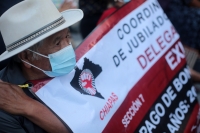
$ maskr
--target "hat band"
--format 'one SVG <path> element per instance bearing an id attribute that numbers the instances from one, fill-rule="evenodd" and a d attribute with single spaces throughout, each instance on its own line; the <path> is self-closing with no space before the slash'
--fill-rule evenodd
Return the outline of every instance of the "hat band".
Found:
<path id="1" fill-rule="evenodd" d="M 26 36 L 23 38 L 11 44 L 6 47 L 6 50 L 10 52 L 11 51 L 31 41 L 50 31 L 59 26 L 65 22 L 65 19 L 62 17 L 60 17 L 60 18 L 51 23 L 46 26 L 45 26 L 42 28 L 34 32 L 27 36 Z"/>

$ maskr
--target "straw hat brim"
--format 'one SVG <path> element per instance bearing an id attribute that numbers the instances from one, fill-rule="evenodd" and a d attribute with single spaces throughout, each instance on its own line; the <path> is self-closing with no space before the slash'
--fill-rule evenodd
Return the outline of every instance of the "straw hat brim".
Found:
<path id="1" fill-rule="evenodd" d="M 9 58 L 27 49 L 35 44 L 48 37 L 74 24 L 79 21 L 83 18 L 83 12 L 79 9 L 71 9 L 61 12 L 62 15 L 65 20 L 65 23 L 46 33 L 27 43 L 9 52 L 10 51 L 5 51 L 4 53 L 0 55 L 0 62 Z"/>

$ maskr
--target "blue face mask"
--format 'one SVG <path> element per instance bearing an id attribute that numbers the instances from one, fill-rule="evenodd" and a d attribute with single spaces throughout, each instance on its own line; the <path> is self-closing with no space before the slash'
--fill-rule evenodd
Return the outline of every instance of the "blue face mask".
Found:
<path id="1" fill-rule="evenodd" d="M 76 60 L 74 51 L 72 45 L 70 45 L 54 53 L 50 54 L 47 56 L 41 54 L 36 52 L 29 49 L 26 50 L 28 50 L 39 55 L 49 59 L 51 65 L 52 71 L 48 71 L 42 70 L 42 69 L 35 66 L 23 60 L 22 61 L 42 71 L 48 76 L 51 77 L 55 77 L 64 75 L 69 73 L 73 70 L 76 63 Z"/>
<path id="2" fill-rule="evenodd" d="M 124 3 L 126 3 L 130 1 L 131 0 L 124 0 Z"/>

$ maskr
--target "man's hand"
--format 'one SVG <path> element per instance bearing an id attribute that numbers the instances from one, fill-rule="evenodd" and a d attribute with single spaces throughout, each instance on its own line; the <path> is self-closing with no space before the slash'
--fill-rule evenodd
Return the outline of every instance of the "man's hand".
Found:
<path id="1" fill-rule="evenodd" d="M 29 97 L 24 93 L 20 87 L 4 82 L 0 80 L 0 109 L 1 109 L 9 113 L 17 115 L 21 115 L 25 117 L 37 125 L 45 130 L 50 133 L 68 133 L 68 131 L 67 129 L 61 122 L 47 107 L 35 100 Z"/>
<path id="2" fill-rule="evenodd" d="M 65 0 L 61 6 L 59 10 L 60 12 L 70 9 L 76 9 L 77 7 L 76 2 L 73 0 Z"/>
<path id="3" fill-rule="evenodd" d="M 15 85 L 10 84 L 2 81 L 0 79 L 0 109 L 1 109 L 12 114 L 19 115 L 25 114 L 26 110 L 30 108 L 30 104 L 33 100 L 25 94 L 21 88 Z"/>
<path id="4" fill-rule="evenodd" d="M 191 5 L 191 6 L 195 7 L 200 8 L 200 1 L 198 0 L 192 0 Z"/>
<path id="5" fill-rule="evenodd" d="M 192 69 L 190 69 L 190 73 L 193 81 L 200 83 L 200 73 Z"/>

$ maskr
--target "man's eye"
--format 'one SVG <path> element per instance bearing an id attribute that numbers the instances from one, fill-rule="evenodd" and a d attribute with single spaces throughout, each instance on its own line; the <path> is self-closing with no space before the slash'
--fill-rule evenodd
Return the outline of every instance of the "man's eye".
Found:
<path id="1" fill-rule="evenodd" d="M 56 45 L 60 45 L 60 42 L 57 42 Z"/>
<path id="2" fill-rule="evenodd" d="M 70 38 L 70 35 L 67 35 L 66 38 Z"/>

